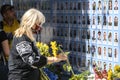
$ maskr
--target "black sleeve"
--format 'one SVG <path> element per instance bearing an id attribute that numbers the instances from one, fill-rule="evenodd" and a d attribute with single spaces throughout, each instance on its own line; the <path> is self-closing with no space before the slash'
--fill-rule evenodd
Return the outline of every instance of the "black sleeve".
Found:
<path id="1" fill-rule="evenodd" d="M 23 41 L 21 42 L 16 45 L 16 49 L 18 53 L 21 57 L 24 62 L 31 66 L 37 67 L 41 67 L 47 64 L 47 58 L 43 56 L 39 55 L 39 53 L 35 53 L 38 51 L 34 51 L 33 47 L 34 47 L 31 42 L 25 41 Z"/>
<path id="2" fill-rule="evenodd" d="M 7 40 L 7 37 L 5 32 L 4 31 L 0 31 L 0 43 L 5 40 Z"/>

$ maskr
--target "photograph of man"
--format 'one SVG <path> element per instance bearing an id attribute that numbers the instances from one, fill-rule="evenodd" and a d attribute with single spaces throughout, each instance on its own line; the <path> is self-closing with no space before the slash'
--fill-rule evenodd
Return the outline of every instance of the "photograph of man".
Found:
<path id="1" fill-rule="evenodd" d="M 112 16 L 108 16 L 108 26 L 112 26 Z"/>
<path id="2" fill-rule="evenodd" d="M 102 19 L 102 17 L 98 15 L 97 20 L 98 18 L 98 25 L 101 25 Z"/>
<path id="3" fill-rule="evenodd" d="M 104 47 L 103 50 L 103 56 L 104 54 L 103 58 L 106 59 L 107 56 L 106 51 L 106 47 Z"/>
<path id="4" fill-rule="evenodd" d="M 87 39 L 90 39 L 90 30 L 87 30 Z"/>
<path id="5" fill-rule="evenodd" d="M 111 10 L 112 10 L 112 0 L 109 0 L 108 5 L 108 9 Z"/>
<path id="6" fill-rule="evenodd" d="M 103 18 L 103 25 L 106 25 L 107 24 L 106 15 L 104 15 Z"/>
<path id="7" fill-rule="evenodd" d="M 95 31 L 96 30 L 92 31 L 92 41 L 95 41 L 96 39 L 96 35 Z"/>
<path id="8" fill-rule="evenodd" d="M 115 31 L 114 36 L 114 42 L 118 42 L 118 35 Z"/>
<path id="9" fill-rule="evenodd" d="M 100 0 L 98 2 L 98 10 L 102 10 L 102 4 Z"/>
<path id="10" fill-rule="evenodd" d="M 95 57 L 96 48 L 95 45 L 92 45 L 91 49 L 92 57 Z"/>
<path id="11" fill-rule="evenodd" d="M 78 2 L 78 10 L 81 10 L 81 2 Z"/>
<path id="12" fill-rule="evenodd" d="M 86 30 L 83 29 L 82 32 L 82 39 L 86 39 Z"/>
<path id="13" fill-rule="evenodd" d="M 101 40 L 101 31 L 98 31 L 98 40 Z"/>
<path id="14" fill-rule="evenodd" d="M 118 17 L 116 15 L 114 18 L 114 26 L 118 26 Z"/>
<path id="15" fill-rule="evenodd" d="M 108 35 L 108 41 L 111 42 L 112 40 L 112 32 L 109 32 Z"/>
<path id="16" fill-rule="evenodd" d="M 68 2 L 65 2 L 65 10 L 69 10 L 68 7 Z"/>
<path id="17" fill-rule="evenodd" d="M 88 45 L 87 48 L 87 53 L 90 54 L 90 45 Z"/>
<path id="18" fill-rule="evenodd" d="M 73 7 L 74 5 L 73 9 L 76 10 L 77 9 L 76 6 L 77 8 L 76 2 L 73 2 Z"/>
<path id="19" fill-rule="evenodd" d="M 116 47 L 114 50 L 114 60 L 117 61 L 118 57 L 118 51 Z"/>
<path id="20" fill-rule="evenodd" d="M 103 32 L 103 41 L 106 41 L 107 40 L 107 36 L 106 32 Z"/>
<path id="21" fill-rule="evenodd" d="M 90 65 L 90 60 L 88 60 L 87 62 L 87 66 L 89 69 Z"/>
<path id="22" fill-rule="evenodd" d="M 96 19 L 95 18 L 97 17 L 93 16 L 92 21 L 92 25 L 96 25 L 95 24 Z"/>
<path id="23" fill-rule="evenodd" d="M 118 2 L 119 1 L 115 0 L 114 5 L 114 10 L 118 10 Z"/>
<path id="24" fill-rule="evenodd" d="M 107 7 L 107 2 L 105 0 L 103 3 L 103 9 L 104 13 L 106 13 Z"/>
<path id="25" fill-rule="evenodd" d="M 108 48 L 108 57 L 111 58 L 112 58 L 112 48 Z"/>
<path id="26" fill-rule="evenodd" d="M 70 10 L 73 10 L 73 2 L 71 0 L 70 5 Z"/>
<path id="27" fill-rule="evenodd" d="M 98 46 L 97 53 L 98 51 L 98 56 L 97 54 L 98 59 L 101 59 L 102 57 L 102 47 L 100 46 Z"/>
<path id="28" fill-rule="evenodd" d="M 93 13 L 95 13 L 96 7 L 96 3 L 97 2 L 93 1 L 92 6 Z"/>

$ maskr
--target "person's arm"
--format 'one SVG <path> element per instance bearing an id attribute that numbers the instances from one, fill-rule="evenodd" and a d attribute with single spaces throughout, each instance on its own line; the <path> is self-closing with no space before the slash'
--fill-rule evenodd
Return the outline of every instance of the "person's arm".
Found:
<path id="1" fill-rule="evenodd" d="M 47 63 L 51 64 L 50 63 L 58 62 L 62 60 L 65 60 L 61 58 L 62 56 L 57 57 L 59 58 L 53 57 L 47 57 L 47 58 L 44 56 L 40 55 L 40 53 L 36 51 L 38 50 L 36 49 L 35 48 L 31 43 L 31 42 L 26 41 L 22 41 L 20 42 L 16 45 L 16 49 L 18 53 L 21 57 L 24 62 L 31 66 L 36 67 L 42 67 L 46 65 Z M 66 60 L 66 57 L 65 58 Z"/>
<path id="2" fill-rule="evenodd" d="M 56 57 L 47 57 L 47 64 L 50 64 L 62 61 L 67 60 L 67 55 L 65 55 L 61 53 Z"/>
<path id="3" fill-rule="evenodd" d="M 39 53 L 35 53 L 38 51 L 34 51 L 34 47 L 31 42 L 28 41 L 19 41 L 19 40 L 21 39 L 18 40 L 16 40 L 20 42 L 18 42 L 15 46 L 15 47 L 18 53 L 22 59 L 23 61 L 24 62 L 29 65 L 31 66 L 38 67 L 42 67 L 47 64 L 47 58 L 38 54 Z"/>
<path id="4" fill-rule="evenodd" d="M 10 53 L 9 47 L 8 40 L 4 40 L 4 42 L 3 40 L 1 44 L 2 44 L 3 51 L 6 57 L 10 56 L 9 55 L 9 51 Z"/>
<path id="5" fill-rule="evenodd" d="M 0 41 L 4 55 L 7 57 L 9 56 L 10 48 L 9 50 L 9 45 L 6 33 L 2 30 L 0 30 Z"/>
<path id="6" fill-rule="evenodd" d="M 47 57 L 47 64 L 52 64 L 53 63 L 60 62 L 62 59 L 55 57 Z"/>

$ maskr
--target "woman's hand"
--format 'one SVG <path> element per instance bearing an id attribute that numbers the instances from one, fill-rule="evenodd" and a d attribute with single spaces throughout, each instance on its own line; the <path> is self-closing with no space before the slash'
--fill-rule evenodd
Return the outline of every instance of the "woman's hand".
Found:
<path id="1" fill-rule="evenodd" d="M 57 57 L 47 57 L 48 61 L 48 64 L 54 63 L 67 60 L 67 55 L 59 53 L 61 54 L 57 55 Z"/>
<path id="2" fill-rule="evenodd" d="M 60 53 L 61 54 L 57 55 L 57 59 L 58 58 L 61 60 L 67 60 L 67 55 Z"/>

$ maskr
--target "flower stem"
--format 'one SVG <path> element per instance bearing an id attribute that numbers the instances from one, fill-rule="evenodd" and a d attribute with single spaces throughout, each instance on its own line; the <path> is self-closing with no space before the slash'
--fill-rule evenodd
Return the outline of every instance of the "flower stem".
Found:
<path id="1" fill-rule="evenodd" d="M 71 66 L 70 61 L 69 63 L 69 59 L 67 57 L 67 62 L 68 66 Z M 65 53 L 59 46 L 59 50 L 62 52 L 63 56 Z M 74 75 L 74 70 L 73 72 L 72 66 L 71 69 L 72 75 Z"/>

